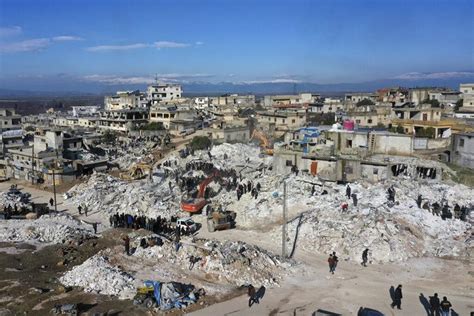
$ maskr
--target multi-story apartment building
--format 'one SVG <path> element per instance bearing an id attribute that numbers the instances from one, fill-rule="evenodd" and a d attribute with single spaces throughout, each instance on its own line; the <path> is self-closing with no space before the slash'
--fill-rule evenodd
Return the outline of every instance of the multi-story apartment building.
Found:
<path id="1" fill-rule="evenodd" d="M 13 109 L 0 109 L 0 131 L 21 129 L 21 115 L 16 114 L 16 111 Z"/>
<path id="2" fill-rule="evenodd" d="M 156 83 L 158 84 L 149 85 L 147 88 L 147 98 L 151 105 L 155 105 L 161 103 L 172 103 L 178 101 L 182 98 L 182 89 L 181 85 L 173 84 Z"/>
<path id="3" fill-rule="evenodd" d="M 116 95 L 111 96 L 107 96 L 104 98 L 105 110 L 109 111 L 116 110 L 122 110 L 138 108 L 146 108 L 148 103 L 147 99 L 145 94 L 140 92 L 138 89 L 134 91 L 118 91 Z"/>

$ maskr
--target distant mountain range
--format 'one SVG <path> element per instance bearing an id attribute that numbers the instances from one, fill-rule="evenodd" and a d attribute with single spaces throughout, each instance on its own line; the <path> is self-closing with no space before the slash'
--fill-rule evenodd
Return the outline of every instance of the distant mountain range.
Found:
<path id="1" fill-rule="evenodd" d="M 321 84 L 308 82 L 288 83 L 281 82 L 275 83 L 270 82 L 258 83 L 244 83 L 222 82 L 217 83 L 203 82 L 198 82 L 182 83 L 184 94 L 188 96 L 199 95 L 218 95 L 227 93 L 254 94 L 258 95 L 271 94 L 288 94 L 304 92 L 320 93 L 323 95 L 341 95 L 347 92 L 372 92 L 380 88 L 401 86 L 409 88 L 418 87 L 446 87 L 458 90 L 460 83 L 474 83 L 474 75 L 460 78 L 412 79 L 391 79 L 377 80 L 358 83 L 349 83 Z M 139 89 L 143 91 L 147 88 L 145 84 L 109 85 L 103 83 L 65 82 L 63 80 L 63 84 L 57 83 L 51 86 L 39 83 L 31 84 L 22 84 L 21 87 L 28 87 L 28 90 L 0 89 L 0 98 L 37 97 L 81 96 L 88 95 L 99 95 L 112 94 L 119 90 L 132 90 Z"/>

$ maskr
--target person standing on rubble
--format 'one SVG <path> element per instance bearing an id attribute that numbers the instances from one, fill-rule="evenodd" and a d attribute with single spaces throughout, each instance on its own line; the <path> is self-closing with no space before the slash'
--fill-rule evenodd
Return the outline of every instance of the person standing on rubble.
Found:
<path id="1" fill-rule="evenodd" d="M 367 248 L 363 251 L 362 256 L 362 262 L 361 264 L 365 267 L 367 266 L 368 256 L 369 249 Z"/>
<path id="2" fill-rule="evenodd" d="M 354 193 L 350 196 L 352 196 L 353 204 L 356 208 L 358 201 L 357 194 Z"/>
<path id="3" fill-rule="evenodd" d="M 351 186 L 350 188 L 349 183 L 346 187 L 346 194 L 347 198 L 351 198 Z"/>
<path id="4" fill-rule="evenodd" d="M 88 210 L 87 206 L 84 206 L 84 213 L 87 218 L 88 215 Z"/>
<path id="5" fill-rule="evenodd" d="M 78 207 L 79 216 L 80 215 L 82 215 L 82 208 L 80 204 Z"/>
<path id="6" fill-rule="evenodd" d="M 52 208 L 54 204 L 54 199 L 52 198 L 50 198 L 49 202 L 51 206 Z"/>
<path id="7" fill-rule="evenodd" d="M 330 254 L 329 259 L 328 257 L 329 272 L 333 274 L 334 274 L 336 266 L 336 261 L 337 257 L 334 256 L 336 255 Z"/>
<path id="8" fill-rule="evenodd" d="M 417 198 L 417 204 L 418 208 L 421 208 L 422 200 L 422 196 L 420 193 Z"/>

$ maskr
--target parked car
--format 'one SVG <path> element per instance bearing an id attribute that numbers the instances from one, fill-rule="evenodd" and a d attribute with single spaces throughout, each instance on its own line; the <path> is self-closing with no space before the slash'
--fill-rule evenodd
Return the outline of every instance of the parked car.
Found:
<path id="1" fill-rule="evenodd" d="M 180 229 L 184 228 L 184 230 L 188 233 L 193 233 L 197 231 L 199 227 L 198 226 L 191 218 L 192 217 L 183 217 L 185 218 L 181 218 L 177 219 L 176 226 Z"/>

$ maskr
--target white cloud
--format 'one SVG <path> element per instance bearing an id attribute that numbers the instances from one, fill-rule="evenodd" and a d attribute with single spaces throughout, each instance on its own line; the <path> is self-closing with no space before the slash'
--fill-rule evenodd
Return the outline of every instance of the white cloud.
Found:
<path id="1" fill-rule="evenodd" d="M 47 47 L 51 44 L 51 40 L 48 38 L 40 38 L 36 39 L 33 39 L 16 42 L 6 43 L 0 43 L 0 53 L 11 53 L 20 52 L 37 51 L 43 49 Z"/>
<path id="2" fill-rule="evenodd" d="M 123 45 L 102 45 L 90 47 L 86 48 L 87 51 L 94 52 L 119 51 L 123 51 L 139 49 L 148 48 L 155 48 L 159 49 L 164 48 L 182 48 L 190 46 L 189 44 L 169 41 L 157 41 L 152 44 L 144 43 L 139 43 Z"/>
<path id="3" fill-rule="evenodd" d="M 134 43 L 136 44 L 120 45 L 102 45 L 90 47 L 86 48 L 87 51 L 95 52 L 116 51 L 122 51 L 138 49 L 149 47 L 149 45 L 148 44 L 140 43 Z"/>
<path id="4" fill-rule="evenodd" d="M 22 28 L 19 26 L 12 26 L 10 27 L 0 27 L 0 37 L 7 37 L 14 36 L 18 35 L 22 33 Z"/>
<path id="5" fill-rule="evenodd" d="M 190 45 L 186 43 L 182 43 L 170 41 L 158 41 L 153 43 L 153 46 L 158 49 L 165 48 L 184 48 L 190 46 Z"/>
<path id="6" fill-rule="evenodd" d="M 187 82 L 187 79 L 206 78 L 215 76 L 211 74 L 187 74 L 169 73 L 167 74 L 157 74 L 153 76 L 125 76 L 103 75 L 96 74 L 92 75 L 85 76 L 81 79 L 88 81 L 97 82 L 111 85 L 122 84 L 149 84 L 154 83 L 158 78 L 158 81 L 171 82 L 182 83 Z"/>
<path id="7" fill-rule="evenodd" d="M 195 41 L 195 45 L 199 45 L 197 46 L 202 45 L 205 43 L 201 41 L 197 41 L 196 43 Z"/>
<path id="8" fill-rule="evenodd" d="M 303 82 L 301 80 L 291 79 L 273 79 L 269 80 L 263 80 L 247 81 L 243 81 L 239 83 L 246 84 L 257 84 L 276 83 L 299 83 Z"/>
<path id="9" fill-rule="evenodd" d="M 83 40 L 83 38 L 76 36 L 62 35 L 64 36 L 57 36 L 52 38 L 53 41 L 79 41 Z"/>
<path id="10" fill-rule="evenodd" d="M 474 76 L 474 72 L 470 71 L 465 71 L 463 72 L 439 72 L 427 73 L 413 72 L 407 73 L 394 77 L 393 79 L 413 80 L 428 79 L 445 79 L 454 78 L 465 77 Z"/>

